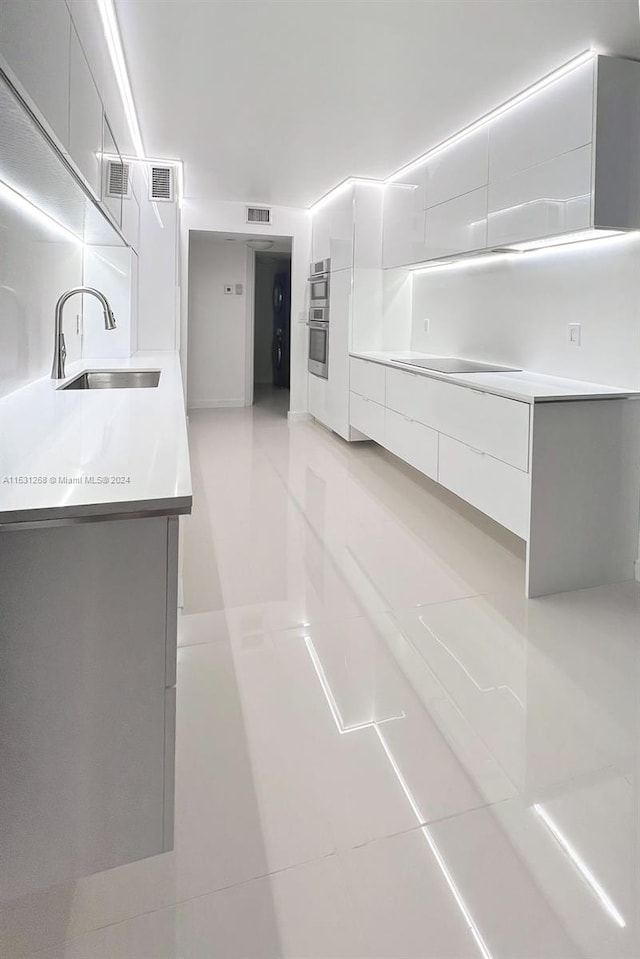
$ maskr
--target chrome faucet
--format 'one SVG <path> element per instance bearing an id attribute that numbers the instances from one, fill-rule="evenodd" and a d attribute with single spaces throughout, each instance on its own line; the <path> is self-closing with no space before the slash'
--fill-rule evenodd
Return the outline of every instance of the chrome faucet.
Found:
<path id="1" fill-rule="evenodd" d="M 66 349 L 64 335 L 62 329 L 62 314 L 64 305 L 71 296 L 77 293 L 86 293 L 94 295 L 102 304 L 106 330 L 112 330 L 116 328 L 116 322 L 115 317 L 105 296 L 96 289 L 88 287 L 77 287 L 69 290 L 60 297 L 55 307 L 55 326 L 54 353 L 51 379 L 61 379 L 65 377 L 65 369 Z"/>

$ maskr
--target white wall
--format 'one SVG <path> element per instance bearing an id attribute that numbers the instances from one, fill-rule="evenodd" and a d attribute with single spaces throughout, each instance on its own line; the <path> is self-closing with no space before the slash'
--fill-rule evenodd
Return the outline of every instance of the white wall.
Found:
<path id="1" fill-rule="evenodd" d="M 640 239 L 637 235 L 582 244 L 561 250 L 530 253 L 485 264 L 477 263 L 416 275 L 413 281 L 413 314 L 411 348 L 419 351 L 466 356 L 521 367 L 544 373 L 638 389 L 640 385 Z M 581 323 L 581 347 L 569 346 L 567 323 Z M 424 333 L 424 318 L 430 319 L 430 333 Z"/>
<path id="2" fill-rule="evenodd" d="M 273 210 L 273 226 L 258 228 L 266 236 L 292 236 L 291 335 L 291 377 L 290 412 L 307 412 L 307 331 L 306 323 L 308 307 L 307 279 L 310 260 L 311 236 L 311 218 L 308 211 L 303 209 L 275 206 Z M 181 277 L 187 277 L 189 253 L 189 231 L 198 230 L 253 233 L 258 232 L 254 224 L 246 224 L 246 207 L 245 203 L 212 201 L 204 197 L 188 197 L 183 202 L 181 212 Z M 189 297 L 187 284 L 182 282 L 180 347 L 184 373 L 187 369 Z"/>
<path id="3" fill-rule="evenodd" d="M 179 300 L 177 272 L 179 229 L 179 212 L 176 203 L 157 203 L 157 210 L 163 226 L 159 224 L 153 205 L 143 195 L 140 207 L 139 298 L 137 346 L 139 350 L 176 350 L 179 344 L 178 321 L 178 304 Z"/>
<path id="4" fill-rule="evenodd" d="M 0 200 L 0 395 L 5 395 L 50 372 L 52 362 L 54 331 L 54 313 L 56 301 L 62 292 L 82 282 L 82 245 L 62 239 L 58 235 L 36 225 L 32 219 Z M 75 316 L 82 309 L 79 296 L 76 303 L 68 304 L 65 333 L 68 363 L 80 358 L 82 338 L 77 334 Z"/>
<path id="5" fill-rule="evenodd" d="M 84 284 L 98 289 L 107 297 L 116 319 L 116 330 L 105 331 L 102 306 L 94 296 L 83 297 L 83 321 L 82 358 L 128 357 L 132 351 L 132 338 L 135 330 L 137 302 L 137 257 L 132 249 L 120 247 L 86 247 L 84 257 Z"/>
<path id="6" fill-rule="evenodd" d="M 226 242 L 211 234 L 191 234 L 188 274 L 189 292 L 188 391 L 188 408 L 231 406 L 245 405 L 246 372 L 247 295 L 247 274 L 251 252 L 243 242 Z M 234 290 L 232 294 L 224 294 L 224 284 L 231 284 Z M 242 284 L 243 292 L 240 296 L 235 292 L 235 284 Z"/>

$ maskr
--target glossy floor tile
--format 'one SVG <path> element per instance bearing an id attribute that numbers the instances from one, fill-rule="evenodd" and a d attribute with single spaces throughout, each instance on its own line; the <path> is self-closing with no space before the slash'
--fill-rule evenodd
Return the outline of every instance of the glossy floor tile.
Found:
<path id="1" fill-rule="evenodd" d="M 275 392 L 248 410 L 199 411 L 190 415 L 195 511 L 183 523 L 184 597 L 178 656 L 175 850 L 0 904 L 0 955 L 9 959 L 492 959 L 638 959 L 639 892 L 640 585 L 629 583 L 525 601 L 523 544 L 372 444 L 348 445 L 312 422 L 287 424 L 286 394 Z"/>

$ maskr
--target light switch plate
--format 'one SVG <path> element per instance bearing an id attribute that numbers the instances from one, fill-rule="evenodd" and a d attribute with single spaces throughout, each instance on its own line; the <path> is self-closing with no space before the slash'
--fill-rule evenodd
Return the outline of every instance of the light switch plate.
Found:
<path id="1" fill-rule="evenodd" d="M 581 346 L 581 325 L 578 323 L 569 323 L 568 326 L 568 341 L 570 345 L 575 346 Z"/>

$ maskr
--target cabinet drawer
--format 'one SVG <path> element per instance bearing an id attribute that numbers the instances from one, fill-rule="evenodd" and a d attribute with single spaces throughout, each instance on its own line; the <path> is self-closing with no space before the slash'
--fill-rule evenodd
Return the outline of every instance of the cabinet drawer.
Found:
<path id="1" fill-rule="evenodd" d="M 501 397 L 485 392 L 398 370 L 387 369 L 386 392 L 386 406 L 425 425 L 474 447 L 524 471 L 528 471 L 529 447 L 529 404 Z"/>
<path id="2" fill-rule="evenodd" d="M 386 369 L 386 405 L 389 409 L 415 420 L 425 425 L 438 429 L 435 405 L 435 388 L 438 382 L 428 377 L 391 368 Z"/>
<path id="3" fill-rule="evenodd" d="M 524 471 L 528 471 L 529 453 L 529 404 L 477 390 L 434 380 L 435 428 L 447 435 Z"/>
<path id="4" fill-rule="evenodd" d="M 390 409 L 385 409 L 385 440 L 384 444 L 387 449 L 432 479 L 437 480 L 438 450 L 438 433 L 416 421 L 394 411 Z"/>
<path id="5" fill-rule="evenodd" d="M 350 390 L 364 397 L 371 399 L 380 404 L 385 405 L 385 369 L 383 365 L 354 358 L 350 360 Z"/>
<path id="6" fill-rule="evenodd" d="M 528 539 L 529 513 L 529 475 L 449 437 L 441 435 L 439 441 L 438 479 L 441 484 L 522 538 Z"/>
<path id="7" fill-rule="evenodd" d="M 370 399 L 363 397 L 356 393 L 350 392 L 350 424 L 366 436 L 384 446 L 384 421 L 385 411 L 384 407 Z"/>

